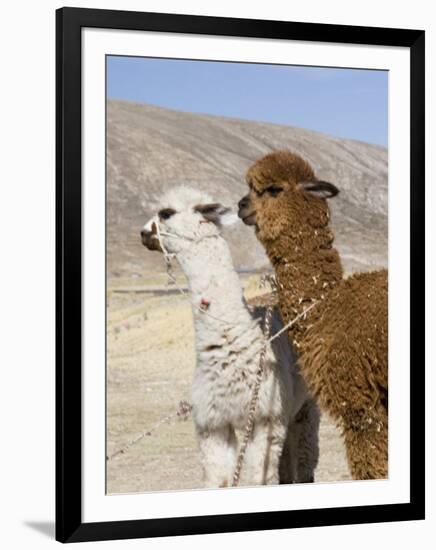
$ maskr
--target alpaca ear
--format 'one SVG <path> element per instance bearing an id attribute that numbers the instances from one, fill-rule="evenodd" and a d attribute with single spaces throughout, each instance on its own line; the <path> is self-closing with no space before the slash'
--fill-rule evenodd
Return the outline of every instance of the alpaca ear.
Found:
<path id="1" fill-rule="evenodd" d="M 298 186 L 305 191 L 320 198 L 325 198 L 323 199 L 331 198 L 335 196 L 339 193 L 339 189 L 334 185 L 328 182 L 324 181 L 304 181 L 298 183 Z"/>
<path id="2" fill-rule="evenodd" d="M 237 215 L 231 212 L 231 209 L 226 207 L 219 203 L 213 203 L 209 204 L 203 204 L 194 206 L 194 211 L 200 213 L 204 219 L 210 222 L 214 223 L 218 226 L 226 225 L 230 225 L 238 221 Z"/>

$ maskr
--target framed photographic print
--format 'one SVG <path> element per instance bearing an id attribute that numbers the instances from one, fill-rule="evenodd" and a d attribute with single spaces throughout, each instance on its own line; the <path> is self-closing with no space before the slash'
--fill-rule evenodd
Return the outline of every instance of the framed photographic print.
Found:
<path id="1" fill-rule="evenodd" d="M 424 31 L 409 30 L 65 8 L 57 10 L 57 404 L 56 539 L 66 542 L 424 519 Z"/>

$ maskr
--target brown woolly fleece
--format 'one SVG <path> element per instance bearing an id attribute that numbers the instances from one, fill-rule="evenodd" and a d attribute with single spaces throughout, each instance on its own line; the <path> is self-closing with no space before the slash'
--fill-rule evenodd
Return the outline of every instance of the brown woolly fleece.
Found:
<path id="1" fill-rule="evenodd" d="M 287 151 L 279 151 L 262 158 L 248 170 L 247 179 L 250 191 L 242 208 L 242 217 L 255 219 L 257 237 L 263 244 L 276 272 L 281 313 L 285 324 L 293 319 L 312 303 L 317 303 L 307 314 L 290 328 L 289 333 L 298 354 L 302 373 L 321 407 L 335 419 L 343 431 L 350 470 L 354 479 L 374 479 L 387 477 L 388 453 L 388 408 L 387 339 L 388 335 L 387 270 L 356 274 L 344 280 L 339 254 L 332 246 L 334 236 L 329 226 L 329 209 L 325 198 L 339 192 L 332 184 L 318 180 L 309 164 L 299 156 Z"/>

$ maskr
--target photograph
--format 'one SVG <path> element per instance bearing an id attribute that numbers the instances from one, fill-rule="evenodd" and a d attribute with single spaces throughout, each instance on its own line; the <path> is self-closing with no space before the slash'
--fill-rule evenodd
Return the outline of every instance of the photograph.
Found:
<path id="1" fill-rule="evenodd" d="M 432 276 L 427 274 L 436 219 L 432 213 L 430 176 L 435 155 L 429 154 L 426 140 L 433 114 L 427 107 L 436 40 L 427 41 L 432 29 L 431 3 L 373 3 L 321 2 L 161 0 L 59 3 L 26 1 L 4 5 L 2 127 L 4 134 L 2 216 L 2 389 L 2 548 L 44 550 L 60 544 L 107 542 L 103 550 L 147 549 L 172 550 L 273 549 L 410 550 L 436 538 L 435 478 L 432 474 L 431 371 L 436 359 L 436 338 L 431 338 Z"/>
<path id="2" fill-rule="evenodd" d="M 388 426 L 388 244 L 389 70 L 118 55 L 106 55 L 105 139 L 106 185 L 106 495 L 155 492 L 312 483 L 348 483 L 389 479 Z"/>

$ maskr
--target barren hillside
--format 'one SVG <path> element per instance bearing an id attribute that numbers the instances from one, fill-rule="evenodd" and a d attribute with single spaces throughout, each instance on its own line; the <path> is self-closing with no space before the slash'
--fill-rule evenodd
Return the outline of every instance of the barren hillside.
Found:
<path id="1" fill-rule="evenodd" d="M 311 162 L 319 177 L 335 183 L 341 190 L 340 195 L 331 201 L 333 223 L 336 235 L 336 242 L 348 271 L 361 270 L 387 265 L 387 152 L 386 148 L 355 141 L 341 139 L 294 127 L 175 111 L 154 106 L 109 100 L 107 108 L 107 202 L 108 276 L 137 276 L 152 268 L 161 268 L 162 262 L 160 256 L 149 252 L 140 244 L 139 233 L 141 227 L 151 214 L 154 200 L 164 190 L 178 183 L 189 183 L 214 194 L 221 202 L 234 206 L 247 189 L 244 180 L 245 171 L 253 161 L 270 151 L 281 148 L 288 148 L 299 153 Z M 239 268 L 257 268 L 267 265 L 267 260 L 251 229 L 241 223 L 228 230 L 235 262 Z"/>

